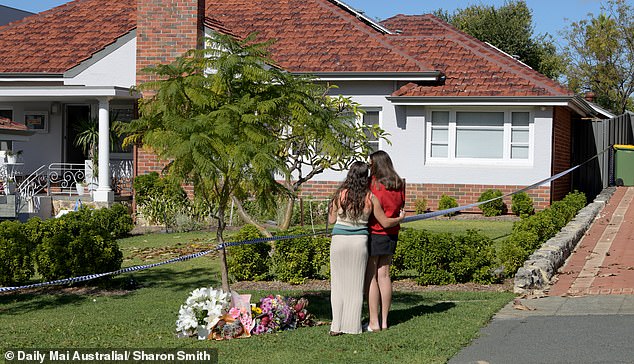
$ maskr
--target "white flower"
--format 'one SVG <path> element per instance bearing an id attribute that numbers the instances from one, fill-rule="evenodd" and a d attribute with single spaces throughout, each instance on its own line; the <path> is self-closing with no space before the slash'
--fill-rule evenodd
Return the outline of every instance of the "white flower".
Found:
<path id="1" fill-rule="evenodd" d="M 225 313 L 228 306 L 228 295 L 224 291 L 206 287 L 196 289 L 190 293 L 190 295 L 186 300 L 185 305 L 180 306 L 178 319 L 176 322 L 178 336 L 192 336 L 196 335 L 199 327 L 211 330 Z"/>

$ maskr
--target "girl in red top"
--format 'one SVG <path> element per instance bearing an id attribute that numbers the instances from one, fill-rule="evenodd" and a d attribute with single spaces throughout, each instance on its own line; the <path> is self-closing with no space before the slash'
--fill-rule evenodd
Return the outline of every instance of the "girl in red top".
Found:
<path id="1" fill-rule="evenodd" d="M 384 330 L 388 328 L 387 320 L 392 298 L 392 286 L 389 271 L 392 257 L 395 251 L 400 225 L 385 229 L 372 215 L 368 224 L 370 233 L 369 246 L 369 256 L 366 271 L 366 285 L 368 285 L 368 296 L 369 318 L 368 331 Z M 394 169 L 391 159 L 385 151 L 378 151 L 370 154 L 370 190 L 378 199 L 387 217 L 398 217 L 403 209 L 405 201 L 405 184 Z M 379 322 L 379 306 L 380 305 L 381 319 Z"/>

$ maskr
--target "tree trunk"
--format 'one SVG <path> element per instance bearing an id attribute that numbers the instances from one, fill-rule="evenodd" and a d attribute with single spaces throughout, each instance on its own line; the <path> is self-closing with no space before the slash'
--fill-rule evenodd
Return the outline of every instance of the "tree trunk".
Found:
<path id="1" fill-rule="evenodd" d="M 262 226 L 249 215 L 244 209 L 242 204 L 240 200 L 234 196 L 231 196 L 232 200 L 237 208 L 237 211 L 240 218 L 248 224 L 254 225 L 259 231 L 267 237 L 272 237 L 272 235 L 266 228 Z"/>
<path id="2" fill-rule="evenodd" d="M 286 207 L 284 212 L 284 216 L 280 226 L 280 230 L 284 231 L 289 229 L 292 220 L 294 203 L 295 199 L 293 195 L 287 199 L 286 203 Z"/>
<path id="3" fill-rule="evenodd" d="M 228 269 L 226 257 L 226 250 L 224 246 L 220 249 L 221 267 L 221 274 L 222 288 L 226 293 L 230 293 L 230 289 L 228 277 Z M 217 238 L 218 244 L 224 244 L 223 234 L 226 224 L 224 220 L 225 211 L 225 207 L 220 207 L 218 211 L 218 221 Z"/>

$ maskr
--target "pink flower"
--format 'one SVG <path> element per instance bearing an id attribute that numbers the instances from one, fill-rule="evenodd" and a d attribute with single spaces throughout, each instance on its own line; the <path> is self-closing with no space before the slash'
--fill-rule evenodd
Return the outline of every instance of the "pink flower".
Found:
<path id="1" fill-rule="evenodd" d="M 234 307 L 229 310 L 229 314 L 232 318 L 237 319 L 240 315 L 240 309 L 235 307 Z"/>

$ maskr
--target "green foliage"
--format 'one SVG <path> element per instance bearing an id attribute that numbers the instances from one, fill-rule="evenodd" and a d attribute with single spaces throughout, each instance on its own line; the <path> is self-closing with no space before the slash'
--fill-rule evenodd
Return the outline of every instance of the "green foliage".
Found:
<path id="1" fill-rule="evenodd" d="M 565 30 L 565 37 L 567 41 L 565 52 L 569 66 L 566 72 L 566 77 L 569 87 L 579 93 L 590 91 L 595 94 L 597 103 L 607 109 L 617 114 L 623 113 L 627 110 L 634 110 L 634 100 L 632 96 L 634 89 L 634 6 L 626 0 L 610 0 L 603 4 L 601 13 L 597 15 L 589 14 L 587 18 L 573 23 Z"/>
<path id="2" fill-rule="evenodd" d="M 327 258 L 325 244 L 328 243 L 329 250 L 329 240 L 317 237 L 309 236 L 305 236 L 292 239 L 276 241 L 272 259 L 273 273 L 278 280 L 295 284 L 301 284 L 307 279 L 319 277 L 324 275 L 324 262 Z M 285 234 L 292 235 L 301 235 L 310 233 L 310 231 L 299 228 L 294 228 L 285 232 Z"/>
<path id="3" fill-rule="evenodd" d="M 488 217 L 495 216 L 499 216 L 505 213 L 506 206 L 501 198 L 479 205 L 479 207 L 483 213 L 483 215 Z M 502 192 L 497 189 L 488 189 L 479 196 L 478 202 L 482 202 L 503 196 Z"/>
<path id="4" fill-rule="evenodd" d="M 457 10 L 452 14 L 441 9 L 435 12 L 436 15 L 463 31 L 480 40 L 491 44 L 509 54 L 518 56 L 520 60 L 546 76 L 555 79 L 564 71 L 564 63 L 562 57 L 558 55 L 553 38 L 549 35 L 534 35 L 532 12 L 528 7 L 525 1 L 517 0 L 512 0 L 499 7 L 484 5 L 473 5 Z"/>
<path id="5" fill-rule="evenodd" d="M 270 263 L 269 255 L 271 248 L 269 243 L 258 243 L 233 246 L 228 248 L 228 272 L 234 279 L 239 281 L 250 280 L 261 280 L 265 278 L 268 272 Z M 245 225 L 240 230 L 232 239 L 232 241 L 243 241 L 265 237 L 254 225 Z"/>
<path id="6" fill-rule="evenodd" d="M 37 246 L 36 253 L 38 271 L 46 280 L 51 280 L 96 273 L 112 271 L 120 268 L 122 260 L 122 254 L 114 238 L 113 232 L 107 229 L 112 227 L 105 225 L 97 225 L 109 213 L 95 212 L 98 210 L 82 209 L 76 212 L 72 212 L 57 219 L 51 219 L 41 222 L 36 234 L 42 239 Z M 110 213 L 113 217 L 116 212 Z"/>
<path id="7" fill-rule="evenodd" d="M 586 204 L 586 199 L 585 194 L 576 191 L 568 194 L 563 200 L 552 203 L 550 207 L 538 212 L 533 216 L 523 215 L 522 219 L 514 224 L 512 234 L 502 244 L 498 253 L 499 262 L 505 266 L 505 274 L 510 275 L 514 274 L 527 258 L 547 240 L 551 238 L 567 224 Z"/>
<path id="8" fill-rule="evenodd" d="M 535 211 L 532 198 L 525 192 L 520 192 L 512 196 L 512 205 L 511 209 L 513 213 L 518 216 L 525 217 L 532 215 Z"/>
<path id="9" fill-rule="evenodd" d="M 421 198 L 416 199 L 415 204 L 415 213 L 418 214 L 422 214 L 426 212 L 427 210 L 427 199 L 423 197 Z"/>
<path id="10" fill-rule="evenodd" d="M 507 276 L 511 276 L 523 265 L 526 260 L 541 244 L 538 236 L 534 232 L 524 231 L 516 231 L 508 238 L 501 245 L 498 252 L 498 258 L 500 262 L 504 267 L 504 271 Z"/>
<path id="11" fill-rule="evenodd" d="M 35 272 L 33 254 L 35 246 L 28 238 L 29 232 L 24 229 L 21 223 L 14 221 L 4 221 L 0 223 L 0 285 L 5 286 L 27 281 Z"/>
<path id="12" fill-rule="evenodd" d="M 185 230 L 182 226 L 188 224 L 191 219 L 197 218 L 202 219 L 193 212 L 194 208 L 186 193 L 179 183 L 171 179 L 161 177 L 155 172 L 151 172 L 150 174 L 140 175 L 134 178 L 133 185 L 135 192 L 135 197 L 139 210 L 150 222 L 163 225 L 167 228 L 171 227 L 180 231 Z"/>
<path id="13" fill-rule="evenodd" d="M 456 207 L 458 207 L 458 204 L 455 198 L 448 195 L 443 194 L 440 199 L 439 201 L 438 208 L 440 210 L 444 210 Z M 457 212 L 453 212 L 455 213 L 446 214 L 446 216 L 454 216 L 458 213 Z"/>
<path id="14" fill-rule="evenodd" d="M 90 224 L 102 227 L 107 232 L 109 232 L 110 236 L 115 239 L 120 239 L 126 237 L 134 227 L 134 223 L 128 208 L 122 204 L 116 202 L 112 207 L 99 209 L 87 210 L 91 212 L 90 217 Z"/>
<path id="15" fill-rule="evenodd" d="M 408 275 L 414 275 L 418 283 L 422 285 L 433 284 L 446 284 L 475 281 L 480 282 L 491 282 L 493 278 L 491 273 L 495 258 L 491 239 L 475 231 L 469 231 L 463 235 L 457 235 L 445 233 L 435 234 L 422 230 L 415 230 L 406 228 L 401 231 L 391 270 L 392 274 L 399 276 Z"/>

